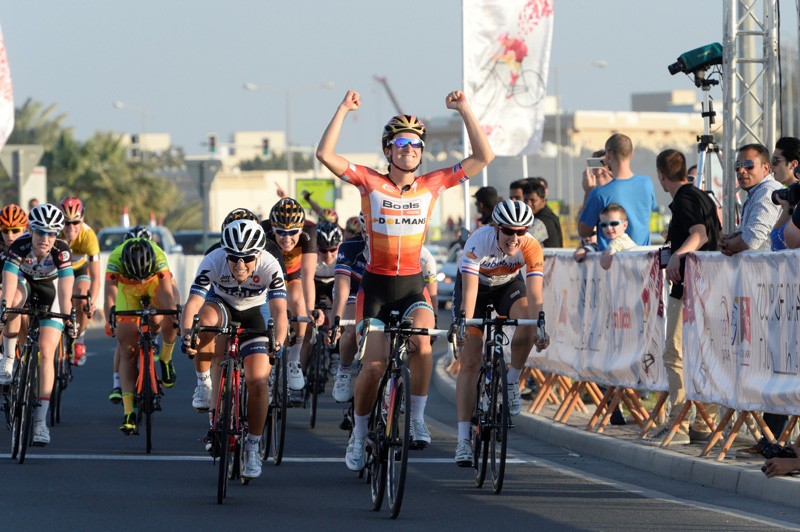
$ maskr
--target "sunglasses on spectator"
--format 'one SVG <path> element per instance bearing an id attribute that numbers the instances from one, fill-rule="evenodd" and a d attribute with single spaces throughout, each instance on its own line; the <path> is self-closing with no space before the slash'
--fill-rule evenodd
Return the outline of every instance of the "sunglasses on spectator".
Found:
<path id="1" fill-rule="evenodd" d="M 734 167 L 736 171 L 738 171 L 743 168 L 748 170 L 752 169 L 756 166 L 756 162 L 755 162 L 751 160 L 746 160 L 744 161 L 739 161 L 735 162 Z"/>
<path id="2" fill-rule="evenodd" d="M 389 143 L 399 148 L 405 147 L 409 145 L 413 148 L 420 148 L 424 147 L 424 142 L 420 139 L 414 139 L 402 137 L 398 137 L 400 138 L 392 139 Z"/>
<path id="3" fill-rule="evenodd" d="M 79 225 L 83 223 L 82 220 L 76 220 L 74 221 L 66 221 L 66 224 L 69 225 Z"/>
<path id="4" fill-rule="evenodd" d="M 299 227 L 298 229 L 285 230 L 283 229 L 274 229 L 275 233 L 279 236 L 293 236 L 297 235 L 300 231 Z"/>
<path id="5" fill-rule="evenodd" d="M 24 231 L 24 228 L 18 227 L 12 227 L 8 228 L 4 228 L 0 229 L 1 232 L 5 234 L 16 234 L 21 232 Z"/>
<path id="6" fill-rule="evenodd" d="M 520 229 L 513 229 L 506 227 L 502 227 L 502 226 L 499 228 L 502 233 L 508 236 L 516 235 L 519 236 L 523 236 L 527 233 L 527 229 L 524 228 Z"/>
<path id="7" fill-rule="evenodd" d="M 34 229 L 33 232 L 35 234 L 42 238 L 49 237 L 54 238 L 57 236 L 57 232 L 52 232 L 39 229 Z"/>
<path id="8" fill-rule="evenodd" d="M 599 225 L 601 228 L 612 227 L 616 227 L 620 225 L 621 225 L 624 220 L 611 220 L 613 221 L 604 222 L 600 222 Z"/>
<path id="9" fill-rule="evenodd" d="M 230 262 L 237 263 L 241 261 L 245 264 L 253 263 L 256 259 L 256 255 L 241 256 L 227 255 L 226 259 Z"/>
<path id="10" fill-rule="evenodd" d="M 783 161 L 786 161 L 786 159 L 781 157 L 775 156 L 774 155 L 771 159 L 771 163 L 773 166 L 778 164 Z"/>
<path id="11" fill-rule="evenodd" d="M 338 249 L 337 247 L 333 247 L 331 248 L 322 248 L 318 250 L 322 253 L 333 253 L 337 251 Z"/>

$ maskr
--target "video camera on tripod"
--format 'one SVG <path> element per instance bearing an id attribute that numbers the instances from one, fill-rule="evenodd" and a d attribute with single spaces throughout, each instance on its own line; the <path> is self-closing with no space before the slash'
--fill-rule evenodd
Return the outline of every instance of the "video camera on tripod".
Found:
<path id="1" fill-rule="evenodd" d="M 678 73 L 695 74 L 705 70 L 714 65 L 721 65 L 723 60 L 723 50 L 721 44 L 715 42 L 684 53 L 679 56 L 676 62 L 667 67 L 672 76 Z"/>

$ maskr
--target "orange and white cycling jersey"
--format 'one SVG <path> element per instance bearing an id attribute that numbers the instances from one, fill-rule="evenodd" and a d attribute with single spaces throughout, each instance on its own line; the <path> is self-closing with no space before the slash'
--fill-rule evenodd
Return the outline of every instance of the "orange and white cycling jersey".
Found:
<path id="1" fill-rule="evenodd" d="M 497 241 L 496 228 L 492 226 L 483 226 L 472 233 L 465 244 L 459 268 L 462 274 L 469 274 L 478 275 L 480 285 L 497 286 L 511 282 L 524 265 L 526 269 L 526 277 L 537 276 L 543 276 L 543 269 L 544 255 L 542 247 L 534 237 L 528 234 L 521 238 L 519 249 L 512 255 L 506 255 L 500 249 Z"/>
<path id="2" fill-rule="evenodd" d="M 460 164 L 453 167 L 434 171 L 416 178 L 413 184 L 400 188 L 392 182 L 386 174 L 381 174 L 369 168 L 351 163 L 340 179 L 357 186 L 360 193 L 368 237 L 369 257 L 366 270 L 374 274 L 392 276 L 402 276 L 420 273 L 420 255 L 427 227 L 436 199 L 445 190 L 469 179 Z"/>

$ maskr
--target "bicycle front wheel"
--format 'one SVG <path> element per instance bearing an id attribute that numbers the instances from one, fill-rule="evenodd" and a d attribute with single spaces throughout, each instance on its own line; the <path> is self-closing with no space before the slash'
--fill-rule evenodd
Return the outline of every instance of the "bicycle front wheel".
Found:
<path id="1" fill-rule="evenodd" d="M 144 414 L 146 437 L 146 452 L 151 454 L 152 446 L 152 418 L 154 410 L 154 400 L 156 391 L 153 386 L 155 380 L 154 355 L 152 348 L 148 343 L 143 347 L 144 351 L 143 362 L 145 367 L 142 368 L 143 376 L 141 403 L 140 407 Z"/>
<path id="2" fill-rule="evenodd" d="M 15 460 L 18 458 L 21 447 L 22 435 L 24 431 L 23 422 L 25 415 L 25 404 L 24 404 L 27 387 L 28 378 L 27 373 L 29 364 L 25 363 L 27 359 L 24 352 L 15 370 L 11 390 L 10 421 L 12 437 L 11 458 Z"/>
<path id="3" fill-rule="evenodd" d="M 386 461 L 386 485 L 389 502 L 389 516 L 394 520 L 400 513 L 400 507 L 403 503 L 403 492 L 406 482 L 406 471 L 408 467 L 408 453 L 411 436 L 411 372 L 404 366 L 396 370 L 390 381 L 392 386 L 389 396 L 389 417 L 388 421 L 389 433 L 389 446 Z"/>
<path id="4" fill-rule="evenodd" d="M 485 400 L 488 396 L 486 392 L 487 388 L 486 381 L 486 368 L 483 366 L 479 373 L 477 384 L 476 402 L 473 414 L 473 424 L 474 428 L 473 439 L 473 466 L 475 470 L 475 474 L 474 478 L 476 487 L 481 488 L 485 480 L 487 468 L 490 431 L 487 421 L 487 415 L 485 411 L 487 404 Z"/>
<path id="5" fill-rule="evenodd" d="M 490 456 L 490 464 L 493 492 L 499 494 L 503 485 L 507 447 L 507 439 L 509 424 L 509 413 L 507 401 L 507 390 L 506 367 L 504 359 L 494 360 L 491 387 L 490 408 L 489 412 L 492 428 L 489 442 Z"/>
<path id="6" fill-rule="evenodd" d="M 310 403 L 310 427 L 315 429 L 317 413 L 318 397 L 320 390 L 321 362 L 323 345 L 322 347 L 321 338 L 318 337 L 316 342 L 311 352 L 309 359 L 307 374 L 307 382 L 306 386 L 308 403 Z"/>
<path id="7" fill-rule="evenodd" d="M 286 370 L 285 361 L 282 357 L 276 357 L 273 371 L 277 371 L 274 383 L 274 389 L 272 392 L 272 403 L 270 407 L 271 412 L 270 425 L 272 445 L 272 452 L 273 462 L 276 466 L 281 464 L 283 454 L 285 437 L 286 419 L 286 415 L 288 404 L 288 378 Z"/>
<path id="8" fill-rule="evenodd" d="M 220 385 L 224 387 L 222 394 L 222 416 L 217 418 L 217 425 L 215 428 L 219 435 L 219 464 L 217 494 L 217 500 L 218 504 L 222 504 L 226 494 L 229 472 L 228 465 L 232 457 L 230 441 L 232 417 L 233 372 L 224 364 L 222 370 L 222 374 L 220 380 Z"/>
<path id="9" fill-rule="evenodd" d="M 23 398 L 23 406 L 21 419 L 20 442 L 20 449 L 18 459 L 20 464 L 24 463 L 27 449 L 31 443 L 32 435 L 33 415 L 38 402 L 38 363 L 39 355 L 38 348 L 33 348 L 28 359 L 28 368 L 26 372 L 26 380 Z"/>

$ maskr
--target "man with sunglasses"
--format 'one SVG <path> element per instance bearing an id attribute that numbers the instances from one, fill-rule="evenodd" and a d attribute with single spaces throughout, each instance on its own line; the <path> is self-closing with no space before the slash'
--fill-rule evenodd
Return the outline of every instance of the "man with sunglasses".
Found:
<path id="1" fill-rule="evenodd" d="M 391 311 L 397 311 L 412 319 L 415 327 L 428 328 L 435 326 L 434 312 L 425 294 L 419 259 L 428 224 L 436 199 L 445 189 L 459 185 L 478 173 L 493 160 L 494 156 L 487 138 L 462 91 L 451 91 L 445 98 L 446 108 L 459 112 L 474 153 L 459 164 L 417 177 L 415 173 L 421 165 L 426 132 L 424 124 L 414 115 L 393 116 L 384 127 L 381 138 L 381 147 L 390 167 L 387 175 L 352 163 L 335 151 L 345 117 L 349 112 L 357 110 L 361 104 L 359 92 L 348 90 L 322 137 L 316 153 L 318 159 L 335 175 L 359 189 L 366 226 L 368 260 L 358 296 L 356 319 L 363 325 L 365 320 L 379 324 L 387 324 Z M 369 416 L 387 360 L 389 348 L 386 336 L 381 333 L 370 333 L 355 391 L 355 425 L 346 453 L 346 466 L 356 472 L 364 467 L 364 452 Z M 424 448 L 432 440 L 423 419 L 432 369 L 432 352 L 429 336 L 412 338 L 416 348 L 408 363 L 411 373 L 411 439 L 414 448 Z"/>
<path id="2" fill-rule="evenodd" d="M 17 293 L 23 283 L 27 284 L 27 296 L 24 303 L 48 307 L 53 312 L 68 314 L 73 310 L 71 297 L 74 281 L 70 251 L 67 243 L 57 238 L 58 234 L 64 227 L 64 217 L 59 208 L 51 204 L 39 204 L 31 210 L 29 218 L 30 231 L 19 238 L 9 247 L 3 270 L 2 290 L 4 303 L 17 301 Z M 51 441 L 46 418 L 54 382 L 54 354 L 64 329 L 62 319 L 45 319 L 40 322 L 39 341 L 39 405 L 34 412 L 33 445 L 45 446 Z M 4 353 L 14 354 L 21 323 L 21 315 L 0 316 L 0 327 L 4 327 L 3 340 Z"/>
<path id="3" fill-rule="evenodd" d="M 212 397 L 216 397 L 220 378 L 220 364 L 224 358 L 226 342 L 212 333 L 199 334 L 196 348 L 191 347 L 191 327 L 195 315 L 199 315 L 201 326 L 224 326 L 237 321 L 243 328 L 266 329 L 266 323 L 260 309 L 262 305 L 268 304 L 275 324 L 276 352 L 285 340 L 288 328 L 285 281 L 279 263 L 273 256 L 264 250 L 266 236 L 260 225 L 253 220 L 239 219 L 226 226 L 221 237 L 221 246 L 205 256 L 198 268 L 182 317 L 182 350 L 191 355 L 205 355 L 212 358 Z M 241 475 L 248 480 L 261 476 L 261 462 L 258 452 L 259 441 L 263 433 L 268 403 L 268 379 L 270 368 L 267 337 L 254 336 L 241 339 L 240 352 L 244 362 L 248 396 L 247 407 L 248 432 L 244 439 L 244 461 Z M 208 449 L 213 453 L 219 451 L 211 445 Z"/>
<path id="4" fill-rule="evenodd" d="M 81 366 L 86 362 L 84 335 L 89 320 L 96 310 L 96 302 L 99 295 L 101 271 L 99 243 L 95 231 L 84 222 L 84 205 L 78 197 L 67 197 L 60 203 L 60 207 L 65 217 L 65 226 L 61 234 L 62 238 L 70 245 L 72 256 L 75 279 L 73 290 L 73 296 L 85 296 L 91 291 L 91 300 L 87 301 L 80 299 L 75 300 L 79 308 L 78 317 L 78 331 L 79 335 L 73 346 L 74 354 L 73 364 Z M 88 310 L 84 308 L 88 303 Z"/>
<path id="5" fill-rule="evenodd" d="M 271 210 L 269 219 L 260 223 L 268 239 L 272 240 L 280 247 L 285 265 L 285 278 L 289 311 L 296 316 L 307 316 L 313 320 L 311 312 L 315 307 L 316 295 L 314 278 L 318 262 L 317 247 L 316 226 L 306 219 L 304 210 L 298 201 L 293 198 L 283 198 L 276 203 Z M 302 368 L 307 360 L 310 350 L 310 342 L 303 342 L 306 332 L 306 323 L 296 323 L 292 325 L 296 342 L 287 349 L 287 375 L 291 401 L 298 405 L 302 400 L 302 392 L 305 386 L 305 380 Z M 322 324 L 324 317 L 320 312 L 317 321 L 318 325 Z"/>
<path id="6" fill-rule="evenodd" d="M 770 153 L 765 146 L 758 144 L 749 144 L 739 148 L 734 168 L 740 188 L 748 193 L 747 199 L 742 207 L 740 223 L 734 233 L 721 235 L 719 245 L 720 251 L 724 254 L 730 256 L 745 250 L 769 250 L 771 245 L 770 233 L 781 213 L 782 207 L 771 202 L 772 192 L 781 189 L 782 185 L 770 174 Z"/>
<path id="7" fill-rule="evenodd" d="M 466 242 L 454 288 L 453 321 L 459 320 L 463 310 L 465 319 L 486 318 L 486 307 L 491 304 L 499 316 L 506 316 L 512 319 L 536 319 L 543 308 L 544 253 L 542 247 L 527 231 L 534 219 L 532 208 L 519 200 L 505 200 L 496 206 L 491 217 L 495 225 L 478 228 Z M 483 329 L 471 326 L 467 331 L 460 357 L 461 363 L 456 384 L 456 396 L 458 431 L 458 441 L 455 453 L 455 462 L 462 467 L 471 467 L 473 462 L 471 420 L 476 397 L 476 387 L 483 344 Z M 540 350 L 549 346 L 549 338 L 539 338 L 537 329 L 530 327 L 517 327 L 511 342 L 511 360 L 507 375 L 508 389 L 507 406 L 511 415 L 518 415 L 521 409 L 521 396 L 518 381 L 534 343 Z M 525 280 L 520 274 L 525 267 Z"/>
<path id="8" fill-rule="evenodd" d="M 782 137 L 776 142 L 771 161 L 774 178 L 786 187 L 790 187 L 799 181 L 798 174 L 800 170 L 800 139 L 792 137 Z M 785 231 L 796 206 L 785 200 L 773 194 L 772 201 L 781 205 L 782 211 L 770 234 L 771 242 L 771 249 L 775 251 L 788 248 L 785 241 Z"/>

